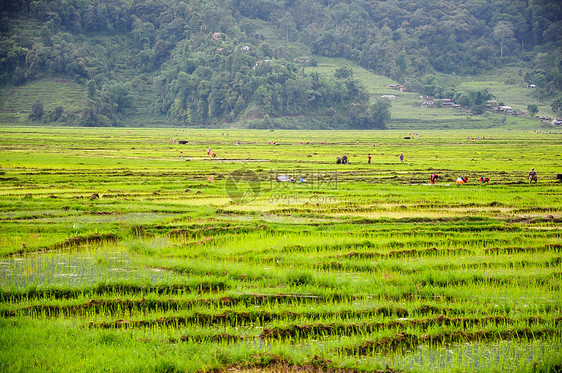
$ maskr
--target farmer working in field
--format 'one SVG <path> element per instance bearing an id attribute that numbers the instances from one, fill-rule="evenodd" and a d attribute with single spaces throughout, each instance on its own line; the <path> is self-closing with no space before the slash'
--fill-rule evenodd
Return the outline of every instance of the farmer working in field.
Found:
<path id="1" fill-rule="evenodd" d="M 529 173 L 528 178 L 530 184 L 533 181 L 537 182 L 538 178 L 537 179 L 537 174 L 534 168 L 534 166 Z"/>
<path id="2" fill-rule="evenodd" d="M 439 176 L 437 174 L 433 173 L 431 175 L 430 182 L 431 184 L 435 184 L 438 180 Z"/>

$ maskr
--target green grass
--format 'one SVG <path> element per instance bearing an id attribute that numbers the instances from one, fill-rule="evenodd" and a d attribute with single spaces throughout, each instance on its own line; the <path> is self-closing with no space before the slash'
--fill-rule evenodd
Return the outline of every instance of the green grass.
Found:
<path id="1" fill-rule="evenodd" d="M 312 71 L 331 77 L 340 66 L 348 66 L 352 68 L 356 79 L 360 80 L 375 99 L 383 95 L 395 95 L 392 99 L 391 118 L 388 126 L 392 129 L 418 130 L 425 129 L 473 129 L 497 127 L 511 128 L 526 127 L 540 127 L 540 122 L 523 117 L 506 117 L 505 115 L 489 113 L 479 116 L 472 115 L 464 108 L 422 108 L 421 105 L 425 99 L 421 98 L 419 93 L 408 91 L 402 92 L 398 90 L 386 87 L 387 84 L 397 84 L 397 82 L 369 71 L 345 59 L 337 58 L 317 57 L 318 67 L 306 67 L 306 71 Z M 524 88 L 521 79 L 515 81 L 511 74 L 519 74 L 513 69 L 499 69 L 488 76 L 459 77 L 452 75 L 441 75 L 443 79 L 449 82 L 459 90 L 477 90 L 487 88 L 495 95 L 497 100 L 512 106 L 516 109 L 526 111 L 529 103 L 536 103 L 539 107 L 539 115 L 552 115 L 549 102 L 541 103 L 532 97 L 531 90 Z"/>
<path id="2" fill-rule="evenodd" d="M 43 128 L 37 127 L 10 127 L 0 130 L 0 336 L 0 369 L 8 371 L 247 371 L 253 368 L 273 372 L 329 367 L 368 371 L 389 367 L 401 371 L 526 371 L 555 369 L 562 362 L 560 221 L 562 214 L 560 183 L 555 179 L 561 165 L 562 134 L 516 129 L 421 131 L 414 140 L 403 140 L 404 131 L 277 131 L 221 130 Z M 238 204 L 228 194 L 227 179 L 237 169 L 251 170 L 259 177 L 260 191 L 253 200 Z M 308 183 L 277 183 L 275 177 L 284 173 Z M 525 177 L 532 166 L 539 172 L 539 183 L 528 185 Z M 350 165 L 335 165 L 335 157 L 348 153 Z M 431 172 L 440 174 L 438 185 L 428 185 Z M 460 175 L 469 177 L 468 186 L 454 183 Z M 491 178 L 490 184 L 482 185 L 477 180 L 482 174 Z M 206 157 L 207 147 L 217 153 L 217 160 Z M 187 139 L 188 145 L 179 145 L 172 140 Z M 372 153 L 372 164 L 367 164 L 367 153 Z M 397 158 L 403 151 L 405 163 Z"/>
<path id="3" fill-rule="evenodd" d="M 58 106 L 63 106 L 66 112 L 74 112 L 83 109 L 83 103 L 86 98 L 86 90 L 84 86 L 74 82 L 62 78 L 60 79 L 45 79 L 20 86 L 0 90 L 0 101 L 1 123 L 19 123 L 24 124 L 29 122 L 28 115 L 34 102 L 37 100 L 43 101 L 45 111 L 53 110 Z"/>
<path id="4" fill-rule="evenodd" d="M 552 100 L 539 101 L 535 96 L 534 89 L 526 88 L 526 84 L 524 81 L 524 74 L 529 71 L 525 68 L 505 66 L 491 70 L 487 73 L 483 73 L 475 76 L 442 75 L 446 80 L 450 82 L 460 90 L 478 90 L 487 89 L 496 97 L 495 100 L 513 108 L 518 111 L 527 111 L 528 104 L 536 104 L 539 109 L 537 116 L 543 115 L 550 117 L 555 117 L 550 105 Z"/>

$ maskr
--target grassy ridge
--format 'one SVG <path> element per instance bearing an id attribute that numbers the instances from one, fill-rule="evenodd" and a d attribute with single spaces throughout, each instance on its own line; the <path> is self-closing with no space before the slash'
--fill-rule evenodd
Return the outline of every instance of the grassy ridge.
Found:
<path id="1" fill-rule="evenodd" d="M 70 112 L 74 112 L 82 109 L 83 102 L 86 98 L 86 91 L 83 85 L 63 79 L 44 79 L 23 86 L 0 90 L 0 123 L 6 124 L 15 123 L 28 123 L 28 115 L 34 102 L 37 100 L 43 101 L 45 111 L 53 110 L 58 106 L 63 106 L 65 111 Z"/>
<path id="2" fill-rule="evenodd" d="M 399 84 L 386 77 L 375 74 L 347 60 L 336 58 L 317 57 L 318 67 L 307 67 L 305 70 L 331 76 L 340 66 L 348 66 L 353 69 L 354 77 L 362 82 L 374 99 L 384 95 L 392 95 L 397 96 L 392 99 L 391 118 L 389 125 L 390 129 L 408 128 L 414 130 L 424 129 L 469 128 L 507 127 L 536 126 L 538 122 L 525 118 L 507 117 L 503 115 L 488 114 L 484 116 L 474 116 L 468 113 L 465 109 L 435 108 L 420 108 L 424 100 L 419 93 L 409 91 L 401 92 L 395 89 L 387 88 L 386 84 Z M 550 105 L 540 103 L 532 95 L 532 90 L 524 88 L 522 79 L 519 75 L 520 69 L 510 68 L 496 70 L 492 73 L 473 76 L 460 77 L 455 75 L 440 75 L 445 81 L 461 90 L 479 90 L 487 88 L 495 95 L 497 100 L 513 107 L 518 110 L 526 111 L 528 104 L 533 103 L 539 106 L 539 115 L 553 116 Z"/>
<path id="3" fill-rule="evenodd" d="M 421 108 L 423 100 L 417 92 L 401 92 L 384 86 L 397 82 L 369 71 L 345 59 L 337 58 L 317 57 L 318 67 L 305 67 L 306 72 L 313 72 L 331 77 L 339 66 L 348 66 L 353 69 L 354 77 L 362 82 L 374 99 L 384 95 L 395 95 L 392 101 L 390 128 L 416 131 L 434 129 L 472 129 L 497 127 L 510 128 L 538 128 L 541 122 L 525 117 L 514 117 L 490 113 L 480 116 L 473 116 L 464 109 L 438 108 Z M 34 124 L 27 119 L 32 105 L 37 99 L 43 101 L 45 110 L 52 110 L 61 104 L 68 113 L 82 109 L 86 94 L 86 86 L 63 79 L 44 79 L 20 86 L 0 90 L 0 124 L 6 125 L 15 124 Z M 477 90 L 487 88 L 495 95 L 496 99 L 525 112 L 529 103 L 538 104 L 540 115 L 554 116 L 548 103 L 539 103 L 532 95 L 532 90 L 524 88 L 516 68 L 498 70 L 495 74 L 470 77 L 447 76 L 443 75 L 444 79 L 460 89 Z M 131 77 L 135 91 L 142 92 L 137 95 L 131 108 L 127 109 L 125 115 L 120 118 L 120 123 L 125 126 L 138 127 L 170 126 L 164 116 L 150 112 L 154 95 L 150 76 L 146 75 Z M 232 124 L 238 127 L 247 127 L 252 121 Z M 298 121 L 310 123 L 305 116 Z M 299 127 L 298 123 L 291 125 Z"/>

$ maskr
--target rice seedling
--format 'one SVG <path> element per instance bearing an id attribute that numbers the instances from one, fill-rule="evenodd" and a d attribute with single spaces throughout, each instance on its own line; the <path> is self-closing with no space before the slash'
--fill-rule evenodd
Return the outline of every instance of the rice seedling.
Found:
<path id="1" fill-rule="evenodd" d="M 5 128 L 0 145 L 0 321 L 0 370 L 111 370 L 249 371 L 253 369 L 288 370 L 409 371 L 552 371 L 561 365 L 561 336 L 562 302 L 559 297 L 562 278 L 560 227 L 562 193 L 555 175 L 560 172 L 561 134 L 501 130 L 427 131 L 414 140 L 403 140 L 403 131 L 231 131 L 228 138 L 218 130 L 137 129 L 125 135 L 119 129 Z M 252 171 L 259 180 L 260 191 L 242 203 L 229 190 L 227 179 L 241 169 Z M 528 185 L 525 175 L 531 167 L 539 168 L 539 183 Z M 349 165 L 335 165 L 335 156 L 348 153 Z M 176 146 L 171 139 L 189 136 L 189 145 Z M 216 148 L 217 160 L 205 157 L 206 148 Z M 436 186 L 429 183 L 431 172 L 441 175 Z M 458 176 L 469 177 L 469 184 L 456 185 Z M 477 182 L 479 176 L 490 176 L 490 184 Z M 408 155 L 403 165 L 397 158 L 401 151 Z M 276 181 L 283 174 L 296 182 Z M 32 149 L 41 143 L 41 155 Z M 267 144 L 277 138 L 278 147 Z M 373 163 L 365 162 L 371 152 Z M 233 138 L 244 139 L 236 146 Z"/>

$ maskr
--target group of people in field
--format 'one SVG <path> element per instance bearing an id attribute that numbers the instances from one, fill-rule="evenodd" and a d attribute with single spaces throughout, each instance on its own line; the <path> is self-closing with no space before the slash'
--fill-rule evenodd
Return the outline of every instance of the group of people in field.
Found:
<path id="1" fill-rule="evenodd" d="M 216 158 L 216 156 L 217 156 L 215 152 L 212 152 L 211 148 L 208 148 L 207 151 L 207 156 L 214 158 Z"/>
<path id="2" fill-rule="evenodd" d="M 538 180 L 537 173 L 533 167 L 529 173 L 528 175 L 528 179 L 529 183 L 533 182 L 534 180 L 535 184 Z M 468 182 L 468 178 L 461 176 L 457 178 L 456 183 L 459 184 L 467 184 Z M 432 184 L 436 184 L 439 178 L 439 175 L 432 173 L 430 179 L 430 183 Z M 489 177 L 482 176 L 478 179 L 482 184 L 489 183 L 490 179 Z"/>
<path id="3" fill-rule="evenodd" d="M 528 175 L 528 180 L 529 184 L 533 182 L 533 180 L 536 184 L 538 180 L 537 173 L 533 167 Z M 342 157 L 337 157 L 336 162 L 338 164 L 349 164 L 348 157 L 345 153 Z M 460 176 L 454 181 L 458 184 L 468 184 L 468 177 Z M 430 177 L 430 184 L 436 184 L 439 179 L 439 175 L 433 172 Z M 489 183 L 491 178 L 482 176 L 478 179 L 482 184 Z M 208 157 L 216 158 L 216 153 L 212 152 L 211 148 L 208 148 L 206 152 Z M 370 153 L 367 156 L 367 160 L 368 164 L 372 164 L 372 157 Z M 402 152 L 399 156 L 400 162 L 404 164 L 404 153 Z M 276 145 L 276 142 L 269 141 L 268 145 Z M 240 145 L 240 140 L 238 140 L 236 145 Z"/>
<path id="4" fill-rule="evenodd" d="M 529 183 L 534 182 L 536 183 L 538 179 L 537 174 L 533 166 L 528 175 L 528 179 Z M 344 154 L 343 157 L 337 157 L 336 162 L 338 164 L 348 164 L 347 154 Z M 460 176 L 454 181 L 458 184 L 468 184 L 468 177 Z M 433 172 L 430 177 L 430 184 L 436 184 L 439 179 L 439 175 Z M 478 179 L 482 184 L 486 184 L 490 182 L 490 177 L 482 176 Z M 367 156 L 367 163 L 372 165 L 372 155 L 369 153 Z M 401 163 L 404 163 L 404 153 L 402 152 L 399 157 Z"/>
<path id="5" fill-rule="evenodd" d="M 533 167 L 528 175 L 528 179 L 529 183 L 536 182 L 538 181 L 537 173 Z M 458 184 L 468 184 L 468 177 L 460 176 L 454 181 Z M 439 179 L 439 175 L 433 172 L 430 177 L 430 184 L 436 184 Z M 485 176 L 481 176 L 478 180 L 483 184 L 490 183 L 490 178 Z M 372 157 L 370 153 L 367 156 L 367 163 L 370 164 L 372 163 Z M 401 153 L 399 157 L 401 163 L 404 163 L 404 153 Z M 340 158 L 338 156 L 338 164 L 344 162 L 339 162 Z M 481 139 L 485 139 L 484 137 Z"/>
<path id="6" fill-rule="evenodd" d="M 340 158 L 341 157 L 337 157 L 336 162 L 336 164 L 348 164 L 348 158 L 347 154 L 345 154 Z M 369 161 L 370 163 L 370 158 Z"/>

